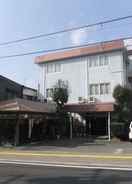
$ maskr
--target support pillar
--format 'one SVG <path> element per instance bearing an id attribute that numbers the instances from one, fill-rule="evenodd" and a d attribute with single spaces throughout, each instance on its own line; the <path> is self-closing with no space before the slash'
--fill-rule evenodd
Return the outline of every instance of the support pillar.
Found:
<path id="1" fill-rule="evenodd" d="M 72 132 L 73 126 L 73 117 L 71 116 L 71 112 L 70 115 L 70 137 L 71 141 L 73 137 L 72 133 L 73 131 Z"/>
<path id="2" fill-rule="evenodd" d="M 28 126 L 29 124 L 28 133 L 28 138 L 31 139 L 32 131 L 33 123 L 33 119 L 29 119 Z"/>
<path id="3" fill-rule="evenodd" d="M 16 123 L 15 130 L 15 137 L 14 144 L 15 146 L 19 145 L 19 133 L 20 135 L 19 128 L 20 130 L 19 123 L 19 118 Z"/>
<path id="4" fill-rule="evenodd" d="M 89 121 L 89 137 L 92 137 L 92 128 L 91 130 L 92 127 L 91 122 L 91 118 Z"/>
<path id="5" fill-rule="evenodd" d="M 111 141 L 111 136 L 110 133 L 111 135 L 110 122 L 110 112 L 108 112 L 108 141 Z"/>

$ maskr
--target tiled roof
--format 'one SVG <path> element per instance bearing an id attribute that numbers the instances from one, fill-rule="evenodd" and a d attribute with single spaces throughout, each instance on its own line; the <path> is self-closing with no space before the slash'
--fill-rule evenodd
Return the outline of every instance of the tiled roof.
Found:
<path id="1" fill-rule="evenodd" d="M 52 53 L 50 53 L 40 56 L 36 57 L 35 60 L 36 63 L 40 64 L 44 62 L 47 62 L 65 59 L 77 57 L 89 55 L 100 53 L 113 51 L 116 50 L 120 50 L 124 48 L 124 44 L 123 40 L 119 39 L 121 40 L 116 40 L 105 42 L 100 43 L 96 44 L 91 44 L 86 47 L 73 49 L 71 50 L 64 51 Z"/>

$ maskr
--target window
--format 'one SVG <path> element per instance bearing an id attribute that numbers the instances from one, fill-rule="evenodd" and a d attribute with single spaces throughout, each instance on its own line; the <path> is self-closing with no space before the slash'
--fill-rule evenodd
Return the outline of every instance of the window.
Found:
<path id="1" fill-rule="evenodd" d="M 95 95 L 98 95 L 99 93 L 99 85 L 97 83 L 95 86 Z"/>
<path id="2" fill-rule="evenodd" d="M 90 95 L 93 95 L 94 93 L 94 85 L 92 83 L 90 86 Z"/>
<path id="3" fill-rule="evenodd" d="M 97 84 L 91 84 L 90 87 L 90 95 L 98 95 L 99 93 L 99 85 Z"/>
<path id="4" fill-rule="evenodd" d="M 99 64 L 100 66 L 107 65 L 108 65 L 108 56 L 106 55 L 100 55 L 99 58 Z"/>
<path id="5" fill-rule="evenodd" d="M 47 73 L 52 73 L 61 72 L 61 64 L 59 63 L 48 63 L 47 66 Z"/>
<path id="6" fill-rule="evenodd" d="M 101 94 L 99 95 L 109 94 L 110 92 L 110 83 L 103 83 L 99 84 L 91 84 L 90 87 L 90 95 L 98 95 Z"/>
<path id="7" fill-rule="evenodd" d="M 110 84 L 108 82 L 106 85 L 106 94 L 109 94 L 110 92 Z"/>
<path id="8" fill-rule="evenodd" d="M 110 92 L 110 83 L 104 83 L 100 84 L 100 94 L 109 94 Z"/>
<path id="9" fill-rule="evenodd" d="M 98 56 L 91 56 L 89 62 L 89 67 L 94 67 L 98 66 Z"/>
<path id="10" fill-rule="evenodd" d="M 100 84 L 100 94 L 105 94 L 105 84 Z"/>
<path id="11" fill-rule="evenodd" d="M 59 64 L 55 64 L 55 72 L 60 72 L 61 70 L 61 65 Z"/>
<path id="12" fill-rule="evenodd" d="M 89 67 L 95 67 L 107 65 L 109 64 L 109 59 L 108 55 L 100 55 L 98 56 L 90 56 L 89 59 Z"/>
<path id="13" fill-rule="evenodd" d="M 53 71 L 53 64 L 47 64 L 47 73 L 52 73 Z"/>

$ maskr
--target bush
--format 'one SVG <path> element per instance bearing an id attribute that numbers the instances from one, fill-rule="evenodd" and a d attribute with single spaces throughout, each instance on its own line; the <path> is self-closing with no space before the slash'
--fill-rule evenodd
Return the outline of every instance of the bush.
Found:
<path id="1" fill-rule="evenodd" d="M 113 122 L 111 125 L 111 133 L 112 137 L 114 137 L 118 138 L 122 140 L 128 140 L 129 128 L 129 123 L 119 122 Z"/>

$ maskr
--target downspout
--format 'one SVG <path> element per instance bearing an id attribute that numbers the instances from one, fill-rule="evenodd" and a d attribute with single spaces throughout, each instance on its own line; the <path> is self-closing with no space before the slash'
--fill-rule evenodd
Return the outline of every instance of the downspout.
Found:
<path id="1" fill-rule="evenodd" d="M 86 88 L 86 99 L 88 99 L 89 95 L 89 82 L 88 69 L 88 55 L 86 58 L 86 86 L 85 84 Z"/>

